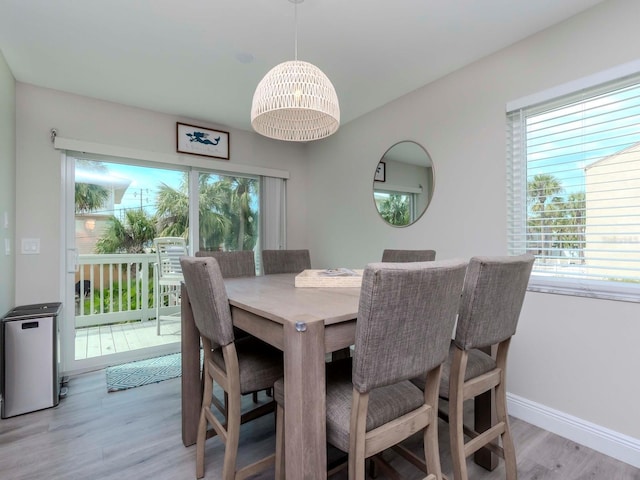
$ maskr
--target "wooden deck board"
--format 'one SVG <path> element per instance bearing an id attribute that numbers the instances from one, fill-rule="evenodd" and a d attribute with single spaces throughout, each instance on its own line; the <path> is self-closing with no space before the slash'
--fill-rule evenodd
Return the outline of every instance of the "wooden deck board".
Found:
<path id="1" fill-rule="evenodd" d="M 115 344 L 113 336 L 113 331 L 111 325 L 105 325 L 101 326 L 99 330 L 100 340 L 101 355 L 106 355 L 111 354 L 116 352 Z"/>
<path id="2" fill-rule="evenodd" d="M 75 329 L 75 350 L 76 358 L 87 358 L 87 346 L 88 342 L 87 337 L 87 329 Z"/>
<path id="3" fill-rule="evenodd" d="M 124 326 L 121 324 L 111 326 L 111 328 L 116 352 L 122 352 L 130 350 L 129 344 L 126 336 L 124 332 Z"/>
<path id="4" fill-rule="evenodd" d="M 163 321 L 161 335 L 156 335 L 156 325 L 155 321 L 125 323 L 108 326 L 77 328 L 75 334 L 75 359 L 79 360 L 99 356 L 108 355 L 119 352 L 123 352 L 173 343 L 180 342 L 180 319 Z"/>
<path id="5" fill-rule="evenodd" d="M 100 331 L 99 327 L 87 327 L 87 341 L 86 358 L 94 357 L 102 355 Z"/>

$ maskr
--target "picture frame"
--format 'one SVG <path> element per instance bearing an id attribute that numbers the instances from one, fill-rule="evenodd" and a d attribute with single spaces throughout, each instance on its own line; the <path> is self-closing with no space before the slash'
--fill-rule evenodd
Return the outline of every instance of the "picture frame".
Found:
<path id="1" fill-rule="evenodd" d="M 376 169 L 374 177 L 374 181 L 381 182 L 385 182 L 386 174 L 386 163 L 382 161 L 380 161 Z"/>
<path id="2" fill-rule="evenodd" d="M 176 130 L 177 148 L 177 152 L 229 160 L 230 156 L 230 134 L 226 131 L 210 129 L 202 127 L 177 122 Z"/>

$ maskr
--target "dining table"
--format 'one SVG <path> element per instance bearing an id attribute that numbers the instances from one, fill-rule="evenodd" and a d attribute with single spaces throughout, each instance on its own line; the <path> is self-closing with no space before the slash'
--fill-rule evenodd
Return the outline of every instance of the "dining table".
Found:
<path id="1" fill-rule="evenodd" d="M 286 407 L 285 424 L 286 477 L 296 479 L 326 479 L 327 456 L 326 439 L 325 358 L 328 353 L 342 351 L 354 344 L 360 287 L 295 287 L 295 273 L 224 279 L 234 325 L 282 351 L 284 360 L 285 403 Z M 185 446 L 195 445 L 202 400 L 202 387 L 200 357 L 200 337 L 194 322 L 187 290 L 183 283 L 181 300 L 182 412 L 182 439 Z M 476 427 L 480 427 L 490 413 L 490 396 L 476 413 Z M 496 461 L 489 455 L 480 460 L 486 468 L 493 469 Z"/>
<path id="2" fill-rule="evenodd" d="M 294 274 L 276 274 L 261 276 L 224 279 L 234 325 L 250 334 L 283 351 L 286 413 L 285 418 L 285 449 L 287 453 L 286 478 L 313 479 L 326 478 L 326 439 L 325 354 L 347 348 L 354 343 L 360 289 L 355 287 L 296 288 Z M 200 373 L 199 337 L 188 300 L 188 292 L 182 288 L 182 427 L 183 443 L 188 446 L 195 442 L 202 397 Z"/>

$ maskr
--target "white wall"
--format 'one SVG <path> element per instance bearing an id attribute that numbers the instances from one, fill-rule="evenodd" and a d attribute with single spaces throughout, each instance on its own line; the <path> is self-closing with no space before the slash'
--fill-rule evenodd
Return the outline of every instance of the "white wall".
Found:
<path id="1" fill-rule="evenodd" d="M 0 315 L 4 315 L 9 310 L 14 307 L 15 287 L 14 279 L 15 271 L 15 173 L 16 169 L 15 148 L 15 135 L 16 131 L 15 122 L 15 81 L 9 69 L 1 52 L 0 53 L 0 233 Z M 10 251 L 6 253 L 5 246 L 8 240 Z M 9 223 L 5 227 L 5 215 Z"/>
<path id="2" fill-rule="evenodd" d="M 211 125 L 197 120 L 168 115 L 37 87 L 17 82 L 16 91 L 17 158 L 16 195 L 17 238 L 40 238 L 41 242 L 40 255 L 16 255 L 16 304 L 22 304 L 61 300 L 62 296 L 60 283 L 61 255 L 61 155 L 50 142 L 50 129 L 56 128 L 60 137 L 163 154 L 176 154 L 176 121 L 207 127 L 227 129 L 220 125 Z M 289 248 L 307 248 L 307 222 L 306 199 L 308 168 L 303 146 L 270 141 L 256 134 L 237 130 L 230 130 L 230 163 L 259 166 L 289 171 L 288 190 L 288 205 L 289 217 L 287 235 Z"/>
<path id="3" fill-rule="evenodd" d="M 309 192 L 309 240 L 317 265 L 359 267 L 380 259 L 383 248 L 435 248 L 439 259 L 506 253 L 505 123 L 506 102 L 640 58 L 637 21 L 640 17 L 640 3 L 636 0 L 612 0 L 443 78 L 342 127 L 336 135 L 309 147 L 312 186 Z M 550 408 L 640 440 L 639 381 L 640 304 L 528 293 L 510 358 L 509 391 Z M 435 193 L 427 212 L 413 227 L 391 228 L 378 218 L 372 199 L 372 179 L 376 165 L 388 147 L 401 140 L 413 140 L 425 146 L 434 161 Z"/>

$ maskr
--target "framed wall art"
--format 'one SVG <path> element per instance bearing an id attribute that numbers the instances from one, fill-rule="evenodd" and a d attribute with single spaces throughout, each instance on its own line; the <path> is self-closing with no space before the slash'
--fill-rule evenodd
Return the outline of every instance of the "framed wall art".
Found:
<path id="1" fill-rule="evenodd" d="M 212 157 L 222 159 L 229 160 L 230 135 L 228 131 L 214 130 L 196 126 L 181 123 L 177 123 L 177 152 Z"/>

